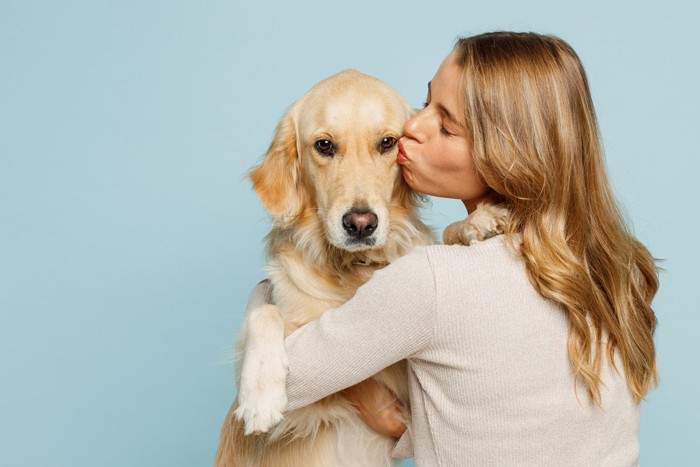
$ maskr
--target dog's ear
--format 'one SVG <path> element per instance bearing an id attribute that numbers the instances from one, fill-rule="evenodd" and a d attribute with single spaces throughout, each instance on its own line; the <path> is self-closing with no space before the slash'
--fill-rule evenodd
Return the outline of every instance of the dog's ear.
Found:
<path id="1" fill-rule="evenodd" d="M 249 172 L 248 177 L 252 180 L 253 186 L 264 206 L 272 215 L 278 217 L 298 214 L 300 198 L 297 187 L 300 165 L 299 155 L 297 149 L 297 137 L 293 114 L 293 109 L 290 109 L 277 126 L 273 140 L 263 160 Z"/>

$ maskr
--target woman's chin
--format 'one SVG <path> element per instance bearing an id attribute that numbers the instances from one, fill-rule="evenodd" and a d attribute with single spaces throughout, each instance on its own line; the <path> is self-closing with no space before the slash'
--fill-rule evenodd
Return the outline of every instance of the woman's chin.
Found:
<path id="1" fill-rule="evenodd" d="M 415 191 L 421 191 L 416 185 L 415 177 L 414 176 L 410 169 L 405 165 L 401 165 L 402 175 L 405 182 Z"/>

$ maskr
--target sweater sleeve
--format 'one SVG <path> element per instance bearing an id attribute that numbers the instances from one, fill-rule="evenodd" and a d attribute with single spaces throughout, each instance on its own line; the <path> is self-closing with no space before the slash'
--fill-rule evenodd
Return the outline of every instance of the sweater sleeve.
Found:
<path id="1" fill-rule="evenodd" d="M 410 422 L 409 422 L 406 429 L 400 438 L 397 440 L 391 453 L 391 457 L 395 459 L 406 459 L 414 457 L 414 450 L 412 438 L 412 426 Z"/>
<path id="2" fill-rule="evenodd" d="M 288 411 L 303 407 L 334 393 L 360 382 L 394 363 L 412 356 L 427 346 L 432 337 L 434 327 L 436 304 L 434 275 L 426 252 L 418 248 L 381 270 L 377 271 L 367 283 L 358 289 L 354 297 L 340 307 L 326 312 L 319 319 L 309 323 L 287 336 L 285 344 L 289 365 L 287 383 Z"/>

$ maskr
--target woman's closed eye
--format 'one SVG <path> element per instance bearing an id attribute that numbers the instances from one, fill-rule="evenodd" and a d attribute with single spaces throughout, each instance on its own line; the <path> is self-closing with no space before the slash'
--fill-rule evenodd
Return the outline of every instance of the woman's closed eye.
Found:
<path id="1" fill-rule="evenodd" d="M 442 134 L 446 136 L 453 136 L 453 134 L 446 130 L 442 124 L 441 122 L 439 129 Z M 423 107 L 422 108 L 424 109 L 428 107 L 430 103 L 426 101 L 426 102 L 423 103 Z"/>
<path id="2" fill-rule="evenodd" d="M 452 134 L 446 130 L 444 126 L 441 124 L 439 128 L 440 132 L 444 135 L 449 137 L 454 135 Z"/>

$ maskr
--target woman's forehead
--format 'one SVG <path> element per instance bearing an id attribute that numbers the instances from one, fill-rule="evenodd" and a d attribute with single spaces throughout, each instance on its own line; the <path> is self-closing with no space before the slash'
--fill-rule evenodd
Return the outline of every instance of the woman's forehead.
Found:
<path id="1" fill-rule="evenodd" d="M 464 125 L 462 113 L 463 106 L 461 97 L 462 93 L 461 84 L 462 70 L 456 59 L 456 53 L 452 52 L 442 63 L 432 80 L 428 84 L 428 92 L 432 103 L 439 107 L 448 118 L 460 125 Z"/>

